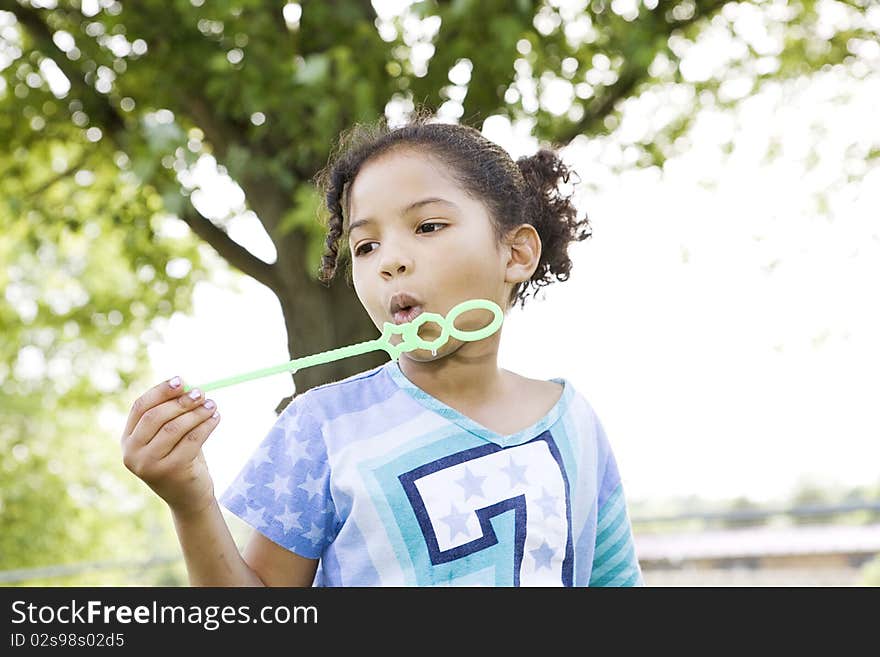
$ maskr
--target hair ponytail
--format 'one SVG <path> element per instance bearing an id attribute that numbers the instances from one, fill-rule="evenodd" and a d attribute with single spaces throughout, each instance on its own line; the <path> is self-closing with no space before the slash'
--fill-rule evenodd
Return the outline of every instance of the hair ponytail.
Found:
<path id="1" fill-rule="evenodd" d="M 514 298 L 519 297 L 524 305 L 525 295 L 519 294 L 521 286 L 534 285 L 535 291 L 557 280 L 564 281 L 569 279 L 572 263 L 568 255 L 568 245 L 574 241 L 583 241 L 591 236 L 592 230 L 586 217 L 580 221 L 576 220 L 577 210 L 571 202 L 572 193 L 564 196 L 559 189 L 560 181 L 567 184 L 573 172 L 551 149 L 541 149 L 533 155 L 519 158 L 516 163 L 525 181 L 524 193 L 527 209 L 525 214 L 530 224 L 534 226 L 541 239 L 542 251 L 538 266 L 530 280 L 523 284 L 518 285 L 514 293 Z"/>

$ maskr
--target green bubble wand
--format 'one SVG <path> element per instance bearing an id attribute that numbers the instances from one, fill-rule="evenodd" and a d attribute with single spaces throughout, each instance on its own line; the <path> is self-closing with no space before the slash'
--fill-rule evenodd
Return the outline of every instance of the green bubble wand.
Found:
<path id="1" fill-rule="evenodd" d="M 304 368 L 370 352 L 379 349 L 386 351 L 393 360 L 397 360 L 401 353 L 419 349 L 430 349 L 436 356 L 436 350 L 443 346 L 450 337 L 463 341 L 475 341 L 483 339 L 495 333 L 503 322 L 503 311 L 496 303 L 485 299 L 471 299 L 458 304 L 451 309 L 445 317 L 436 313 L 424 312 L 410 322 L 397 325 L 388 322 L 384 323 L 382 334 L 378 338 L 292 360 L 286 363 L 261 369 L 195 386 L 185 385 L 183 390 L 187 391 L 197 387 L 204 392 L 283 372 L 295 372 Z M 470 331 L 461 330 L 455 327 L 455 320 L 463 313 L 474 309 L 486 309 L 494 314 L 493 320 L 485 327 Z M 418 335 L 419 327 L 428 322 L 433 322 L 441 326 L 441 335 L 428 342 Z M 402 342 L 397 345 L 391 345 L 390 339 L 393 334 L 402 334 Z"/>

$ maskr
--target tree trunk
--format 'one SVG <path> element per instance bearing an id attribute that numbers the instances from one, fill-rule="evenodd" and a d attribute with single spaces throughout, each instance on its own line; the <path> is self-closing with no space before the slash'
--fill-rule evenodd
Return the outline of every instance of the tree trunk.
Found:
<path id="1" fill-rule="evenodd" d="M 377 338 L 380 333 L 360 303 L 353 288 L 349 287 L 341 275 L 328 288 L 313 279 L 299 287 L 295 298 L 280 298 L 288 336 L 288 349 L 291 359 L 305 356 Z M 340 380 L 382 364 L 390 360 L 388 355 L 383 349 L 364 354 L 306 368 L 293 374 L 295 392 L 293 396 L 282 399 L 275 410 L 279 414 L 294 397 L 313 387 Z"/>

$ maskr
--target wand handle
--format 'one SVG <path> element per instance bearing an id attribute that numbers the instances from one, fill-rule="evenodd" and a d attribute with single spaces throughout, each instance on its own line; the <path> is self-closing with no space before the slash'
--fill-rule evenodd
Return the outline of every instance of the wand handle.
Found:
<path id="1" fill-rule="evenodd" d="M 261 369 L 195 386 L 184 385 L 185 391 L 189 391 L 192 387 L 197 387 L 204 392 L 283 372 L 295 372 L 304 368 L 329 362 L 343 358 L 363 354 L 377 349 L 379 340 L 375 339 L 360 343 L 294 359 L 286 363 Z"/>
<path id="2" fill-rule="evenodd" d="M 463 341 L 476 341 L 494 334 L 503 323 L 503 312 L 499 306 L 490 300 L 482 299 L 472 299 L 457 304 L 445 317 L 436 313 L 424 312 L 410 322 L 398 325 L 385 322 L 381 336 L 374 339 L 294 359 L 285 363 L 194 386 L 185 385 L 183 391 L 187 392 L 196 387 L 204 392 L 283 372 L 295 372 L 304 368 L 362 354 L 379 349 L 385 350 L 394 361 L 399 357 L 400 353 L 420 349 L 436 350 L 445 344 L 450 336 Z M 480 329 L 467 331 L 456 328 L 454 324 L 458 316 L 467 311 L 478 308 L 489 310 L 495 316 L 488 325 Z M 425 322 L 434 322 L 441 326 L 441 335 L 431 341 L 427 341 L 417 334 L 419 329 Z M 399 334 L 403 337 L 399 344 L 393 346 L 389 340 L 393 334 Z"/>

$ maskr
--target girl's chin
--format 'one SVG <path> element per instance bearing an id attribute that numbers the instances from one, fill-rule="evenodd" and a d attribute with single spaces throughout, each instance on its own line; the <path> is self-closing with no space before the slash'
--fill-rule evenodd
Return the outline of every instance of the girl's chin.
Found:
<path id="1" fill-rule="evenodd" d="M 442 354 L 440 350 L 433 352 L 431 350 L 421 349 L 417 349 L 409 352 L 403 352 L 402 356 L 405 355 L 415 362 L 429 362 L 437 360 L 443 357 L 446 354 Z"/>

